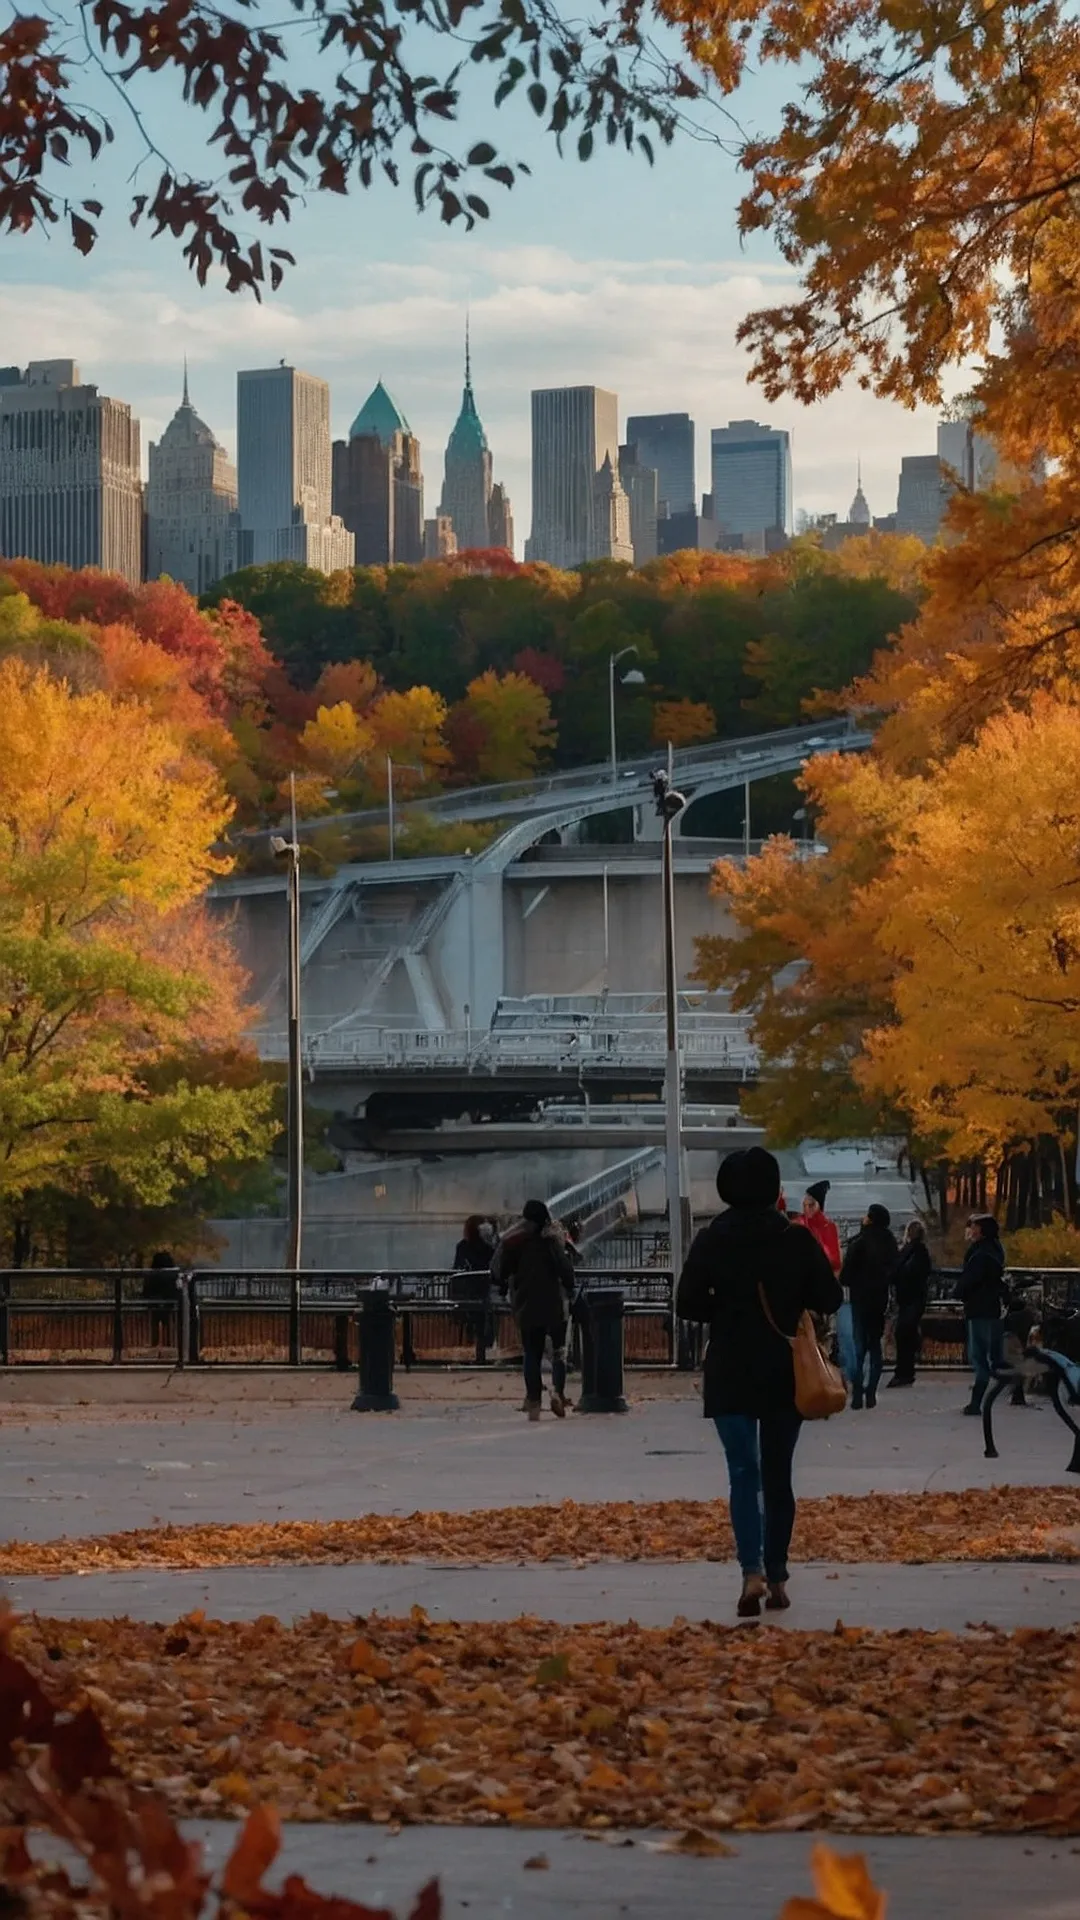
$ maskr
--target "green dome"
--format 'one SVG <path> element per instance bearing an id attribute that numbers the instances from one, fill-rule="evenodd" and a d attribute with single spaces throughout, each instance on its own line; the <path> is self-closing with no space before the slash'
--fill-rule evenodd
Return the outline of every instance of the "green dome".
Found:
<path id="1" fill-rule="evenodd" d="M 350 440 L 362 437 L 376 436 L 386 446 L 395 433 L 411 433 L 407 420 L 380 380 L 374 388 L 357 415 L 350 430 Z"/>

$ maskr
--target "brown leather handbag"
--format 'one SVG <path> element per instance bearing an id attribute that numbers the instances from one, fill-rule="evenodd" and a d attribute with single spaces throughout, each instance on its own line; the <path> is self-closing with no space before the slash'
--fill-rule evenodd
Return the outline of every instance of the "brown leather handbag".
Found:
<path id="1" fill-rule="evenodd" d="M 846 1408 L 847 1392 L 843 1377 L 821 1349 L 810 1312 L 803 1310 L 794 1336 L 784 1334 L 774 1321 L 763 1286 L 758 1282 L 759 1300 L 767 1322 L 777 1335 L 786 1340 L 791 1348 L 794 1372 L 796 1409 L 804 1420 L 826 1419 Z"/>

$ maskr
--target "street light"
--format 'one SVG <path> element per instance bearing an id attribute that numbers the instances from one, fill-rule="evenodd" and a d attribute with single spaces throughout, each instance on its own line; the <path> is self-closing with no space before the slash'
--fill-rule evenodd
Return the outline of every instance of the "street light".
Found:
<path id="1" fill-rule="evenodd" d="M 301 1265 L 302 1231 L 303 1101 L 300 987 L 300 848 L 297 830 L 295 776 L 290 773 L 290 803 L 291 839 L 273 835 L 270 845 L 274 855 L 287 861 L 287 898 L 288 920 L 287 961 L 288 1085 L 287 1188 L 287 1265 L 296 1277 Z M 298 1296 L 290 1315 L 290 1361 L 299 1362 L 298 1280 L 294 1278 L 294 1291 Z"/>
<path id="2" fill-rule="evenodd" d="M 619 661 L 630 654 L 638 654 L 637 645 L 631 644 L 609 656 L 609 702 L 611 778 L 614 783 L 617 779 L 617 747 L 615 693 L 615 669 Z M 639 669 L 630 669 L 626 674 L 620 677 L 620 683 L 624 685 L 645 685 L 645 675 Z"/>
<path id="3" fill-rule="evenodd" d="M 666 1030 L 665 1097 L 666 1182 L 672 1263 L 676 1284 L 683 1265 L 690 1224 L 688 1199 L 683 1175 L 681 1069 L 679 1054 L 672 823 L 687 805 L 685 796 L 674 788 L 670 772 L 658 771 L 651 777 L 657 812 L 663 823 L 663 882 Z"/>

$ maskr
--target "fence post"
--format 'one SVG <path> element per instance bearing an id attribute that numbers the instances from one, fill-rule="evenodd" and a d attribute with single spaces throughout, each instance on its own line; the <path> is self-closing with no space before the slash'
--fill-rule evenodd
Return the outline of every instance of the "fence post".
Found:
<path id="1" fill-rule="evenodd" d="M 177 1279 L 176 1302 L 177 1322 L 176 1326 L 177 1344 L 177 1370 L 184 1368 L 188 1356 L 190 1340 L 190 1310 L 189 1289 L 191 1278 L 190 1273 L 181 1273 Z"/>
<path id="2" fill-rule="evenodd" d="M 334 1316 L 333 1329 L 333 1345 L 335 1369 L 340 1372 L 349 1371 L 351 1367 L 349 1352 L 349 1321 L 350 1317 L 348 1313 L 339 1313 Z"/>
<path id="3" fill-rule="evenodd" d="M 362 1293 L 359 1321 L 359 1374 L 358 1391 L 352 1403 L 352 1411 L 393 1411 L 399 1408 L 399 1400 L 393 1389 L 394 1355 L 394 1313 L 388 1290 L 384 1288 L 373 1288 Z"/>
<path id="4" fill-rule="evenodd" d="M 198 1276 L 193 1271 L 188 1277 L 187 1293 L 188 1305 L 188 1360 L 191 1365 L 201 1364 L 201 1325 L 198 1292 Z"/>
<path id="5" fill-rule="evenodd" d="M 123 1346 L 123 1273 L 119 1270 L 114 1278 L 113 1319 L 113 1343 L 112 1362 L 117 1365 L 122 1360 Z"/>
<path id="6" fill-rule="evenodd" d="M 698 1349 L 697 1330 L 694 1323 L 676 1317 L 675 1321 L 676 1337 L 676 1368 L 681 1371 L 693 1371 L 698 1363 Z"/>
<path id="7" fill-rule="evenodd" d="M 290 1282 L 289 1316 L 288 1331 L 289 1365 L 299 1366 L 301 1358 L 301 1329 L 300 1325 L 301 1279 L 299 1271 L 293 1271 Z"/>
<path id="8" fill-rule="evenodd" d="M 590 1288 L 585 1294 L 585 1313 L 582 1324 L 582 1392 L 577 1404 L 578 1413 L 623 1413 L 628 1410 L 623 1391 L 624 1325 L 625 1295 L 620 1288 Z"/>
<path id="9" fill-rule="evenodd" d="M 0 1282 L 0 1365 L 6 1366 L 10 1364 L 10 1299 L 11 1281 L 9 1275 L 4 1275 Z"/>

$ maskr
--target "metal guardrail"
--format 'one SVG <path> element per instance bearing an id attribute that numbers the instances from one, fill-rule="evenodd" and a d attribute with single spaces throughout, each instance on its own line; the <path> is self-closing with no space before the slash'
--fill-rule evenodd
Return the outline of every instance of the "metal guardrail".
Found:
<path id="1" fill-rule="evenodd" d="M 388 1029 L 380 1026 L 305 1032 L 304 1053 L 308 1067 L 353 1067 L 378 1071 L 437 1072 L 451 1070 L 499 1074 L 537 1067 L 575 1072 L 582 1067 L 606 1072 L 645 1067 L 662 1070 L 665 1058 L 665 1034 L 659 1023 L 636 1027 L 551 1028 L 490 1030 L 478 1036 L 474 1030 Z M 746 1026 L 734 1016 L 691 1017 L 680 1029 L 680 1049 L 685 1062 L 720 1068 L 743 1080 L 757 1072 L 758 1052 L 745 1038 Z M 282 1030 L 255 1029 L 252 1036 L 262 1059 L 274 1061 L 287 1059 L 287 1034 Z"/>
<path id="2" fill-rule="evenodd" d="M 170 1300 L 148 1293 L 174 1277 L 160 1272 L 20 1269 L 0 1271 L 0 1365 L 10 1367 L 87 1364 L 180 1367 L 285 1365 L 342 1368 L 357 1363 L 357 1312 L 364 1292 L 384 1287 L 395 1311 L 399 1360 L 404 1366 L 515 1365 L 521 1353 L 511 1312 L 482 1275 L 418 1268 L 387 1273 L 358 1270 L 316 1272 L 198 1270 L 180 1275 Z M 620 1234 L 617 1258 L 599 1249 L 577 1276 L 583 1287 L 618 1287 L 625 1294 L 628 1366 L 696 1366 L 702 1343 L 700 1330 L 675 1321 L 666 1238 L 661 1231 Z M 954 1295 L 958 1269 L 933 1274 L 922 1365 L 953 1364 L 965 1338 L 962 1310 Z M 1014 1288 L 1033 1291 L 1038 1307 L 1080 1307 L 1080 1270 L 1012 1268 L 1008 1276 Z"/>

